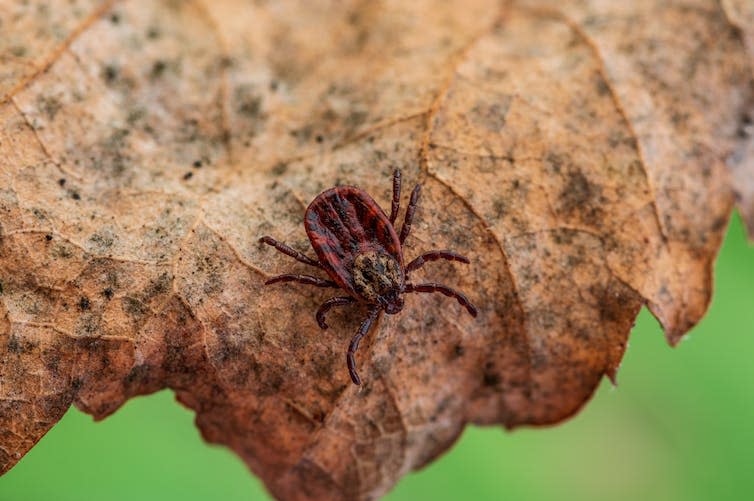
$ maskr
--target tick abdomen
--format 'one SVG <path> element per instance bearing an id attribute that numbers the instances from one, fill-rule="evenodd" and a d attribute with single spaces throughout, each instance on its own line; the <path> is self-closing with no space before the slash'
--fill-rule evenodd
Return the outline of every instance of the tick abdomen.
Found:
<path id="1" fill-rule="evenodd" d="M 378 252 L 365 252 L 357 255 L 353 263 L 352 274 L 356 291 L 369 302 L 378 303 L 378 298 L 385 295 L 392 290 L 402 289 L 404 277 L 399 263 L 392 256 Z"/>

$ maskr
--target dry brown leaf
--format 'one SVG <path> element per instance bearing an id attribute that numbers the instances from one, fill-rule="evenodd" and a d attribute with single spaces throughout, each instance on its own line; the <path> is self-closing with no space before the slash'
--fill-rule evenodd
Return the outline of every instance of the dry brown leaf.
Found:
<path id="1" fill-rule="evenodd" d="M 750 236 L 754 237 L 754 125 L 754 106 L 750 101 L 746 107 L 746 113 L 740 126 L 739 133 L 740 140 L 734 152 L 727 160 L 732 174 L 734 191 L 736 195 L 738 208 L 742 215 Z M 731 24 L 740 30 L 752 69 L 754 67 L 754 3 L 744 0 L 722 0 L 722 5 Z"/>
<path id="2" fill-rule="evenodd" d="M 574 414 L 589 398 L 604 374 L 614 378 L 640 305 L 649 304 L 673 344 L 702 317 L 710 299 L 712 266 L 734 201 L 733 176 L 743 204 L 751 204 L 754 163 L 740 131 L 749 102 L 752 57 L 743 46 L 753 30 L 741 2 L 566 0 L 419 2 L 173 2 L 2 2 L 0 9 L 0 469 L 8 470 L 73 404 L 101 420 L 129 398 L 168 387 L 195 413 L 205 439 L 232 447 L 280 499 L 365 499 L 385 493 L 404 474 L 427 463 L 450 446 L 467 423 L 552 424 Z M 394 166 L 402 168 L 407 183 L 424 182 L 424 193 L 407 256 L 432 248 L 452 248 L 471 257 L 470 267 L 433 262 L 422 273 L 468 292 L 481 311 L 475 322 L 445 297 L 411 296 L 402 315 L 381 318 L 359 353 L 363 389 L 350 385 L 343 352 L 364 311 L 333 312 L 330 330 L 320 332 L 312 313 L 328 294 L 305 287 L 262 287 L 266 276 L 304 267 L 256 242 L 267 233 L 306 250 L 302 211 L 318 192 L 338 183 L 358 184 L 386 204 Z M 744 212 L 752 226 L 754 209 Z"/>

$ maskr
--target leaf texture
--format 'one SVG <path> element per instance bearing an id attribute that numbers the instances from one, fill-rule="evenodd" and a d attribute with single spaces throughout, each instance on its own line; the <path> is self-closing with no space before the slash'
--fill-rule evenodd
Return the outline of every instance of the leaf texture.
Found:
<path id="1" fill-rule="evenodd" d="M 279 500 L 372 499 L 388 491 L 405 473 L 425 465 L 452 445 L 467 423 L 517 425 L 555 424 L 579 411 L 605 375 L 614 380 L 637 312 L 646 303 L 674 345 L 703 315 L 710 300 L 713 262 L 735 201 L 754 230 L 754 153 L 750 120 L 754 16 L 745 1 L 584 1 L 342 2 L 134 1 L 2 2 L 0 52 L 0 472 L 12 467 L 73 404 L 100 420 L 134 396 L 171 387 L 181 403 L 193 409 L 204 439 L 233 448 Z M 388 208 L 393 168 L 399 167 L 406 186 L 423 183 L 422 201 L 405 252 L 408 259 L 433 248 L 448 248 L 469 256 L 472 264 L 429 263 L 419 276 L 465 290 L 480 310 L 474 321 L 456 303 L 439 295 L 409 295 L 401 315 L 380 318 L 358 352 L 363 387 L 351 385 L 343 359 L 348 342 L 366 313 L 362 306 L 332 311 L 327 331 L 319 331 L 313 312 L 331 294 L 316 288 L 262 285 L 274 273 L 312 271 L 257 241 L 270 234 L 312 255 L 302 224 L 303 210 L 320 191 L 338 184 L 357 184 Z"/>

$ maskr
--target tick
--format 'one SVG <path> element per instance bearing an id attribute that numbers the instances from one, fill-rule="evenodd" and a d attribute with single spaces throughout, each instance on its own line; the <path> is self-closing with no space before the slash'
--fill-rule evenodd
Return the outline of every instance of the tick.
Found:
<path id="1" fill-rule="evenodd" d="M 351 379 L 356 386 L 361 384 L 354 358 L 360 342 L 383 309 L 389 315 L 397 314 L 404 308 L 404 293 L 440 293 L 456 299 L 473 317 L 477 317 L 477 309 L 464 294 L 439 283 L 411 283 L 408 276 L 427 262 L 442 259 L 469 264 L 468 258 L 451 251 L 436 250 L 422 254 L 405 265 L 402 246 L 409 234 L 421 191 L 420 183 L 413 189 L 400 231 L 396 231 L 395 222 L 400 208 L 401 174 L 397 169 L 393 176 L 393 196 L 389 218 L 368 193 L 354 186 L 339 186 L 324 191 L 313 200 L 305 211 L 304 221 L 306 232 L 318 259 L 312 258 L 268 236 L 261 237 L 260 241 L 301 262 L 326 271 L 329 280 L 310 275 L 286 274 L 275 276 L 266 281 L 265 285 L 283 282 L 295 282 L 322 287 L 343 289 L 348 295 L 329 298 L 316 311 L 316 319 L 321 329 L 328 329 L 325 318 L 327 312 L 333 307 L 361 303 L 368 307 L 368 314 L 351 341 L 347 351 L 346 360 Z"/>

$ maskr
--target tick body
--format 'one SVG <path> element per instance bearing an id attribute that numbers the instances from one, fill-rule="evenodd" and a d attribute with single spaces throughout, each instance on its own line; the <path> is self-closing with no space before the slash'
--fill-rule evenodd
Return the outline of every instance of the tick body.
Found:
<path id="1" fill-rule="evenodd" d="M 323 192 L 312 201 L 305 212 L 305 229 L 318 259 L 313 259 L 267 236 L 259 240 L 308 265 L 322 269 L 328 274 L 329 280 L 310 275 L 283 274 L 267 280 L 266 285 L 281 282 L 293 281 L 321 287 L 341 288 L 348 295 L 333 297 L 322 304 L 315 315 L 321 329 L 328 329 L 324 316 L 332 307 L 353 304 L 365 304 L 370 311 L 351 341 L 346 356 L 348 370 L 354 384 L 359 385 L 361 381 L 356 369 L 354 357 L 360 342 L 382 310 L 391 315 L 403 310 L 405 293 L 422 292 L 439 292 L 455 299 L 475 318 L 478 312 L 473 304 L 461 293 L 441 284 L 431 283 L 414 284 L 408 281 L 409 275 L 427 262 L 440 259 L 452 260 L 468 264 L 468 259 L 451 251 L 437 250 L 420 255 L 405 266 L 402 245 L 409 234 L 414 214 L 418 203 L 421 185 L 417 185 L 412 192 L 400 232 L 394 226 L 400 207 L 401 178 L 400 171 L 396 170 L 393 177 L 393 198 L 389 217 L 365 191 L 353 186 L 334 187 Z"/>

